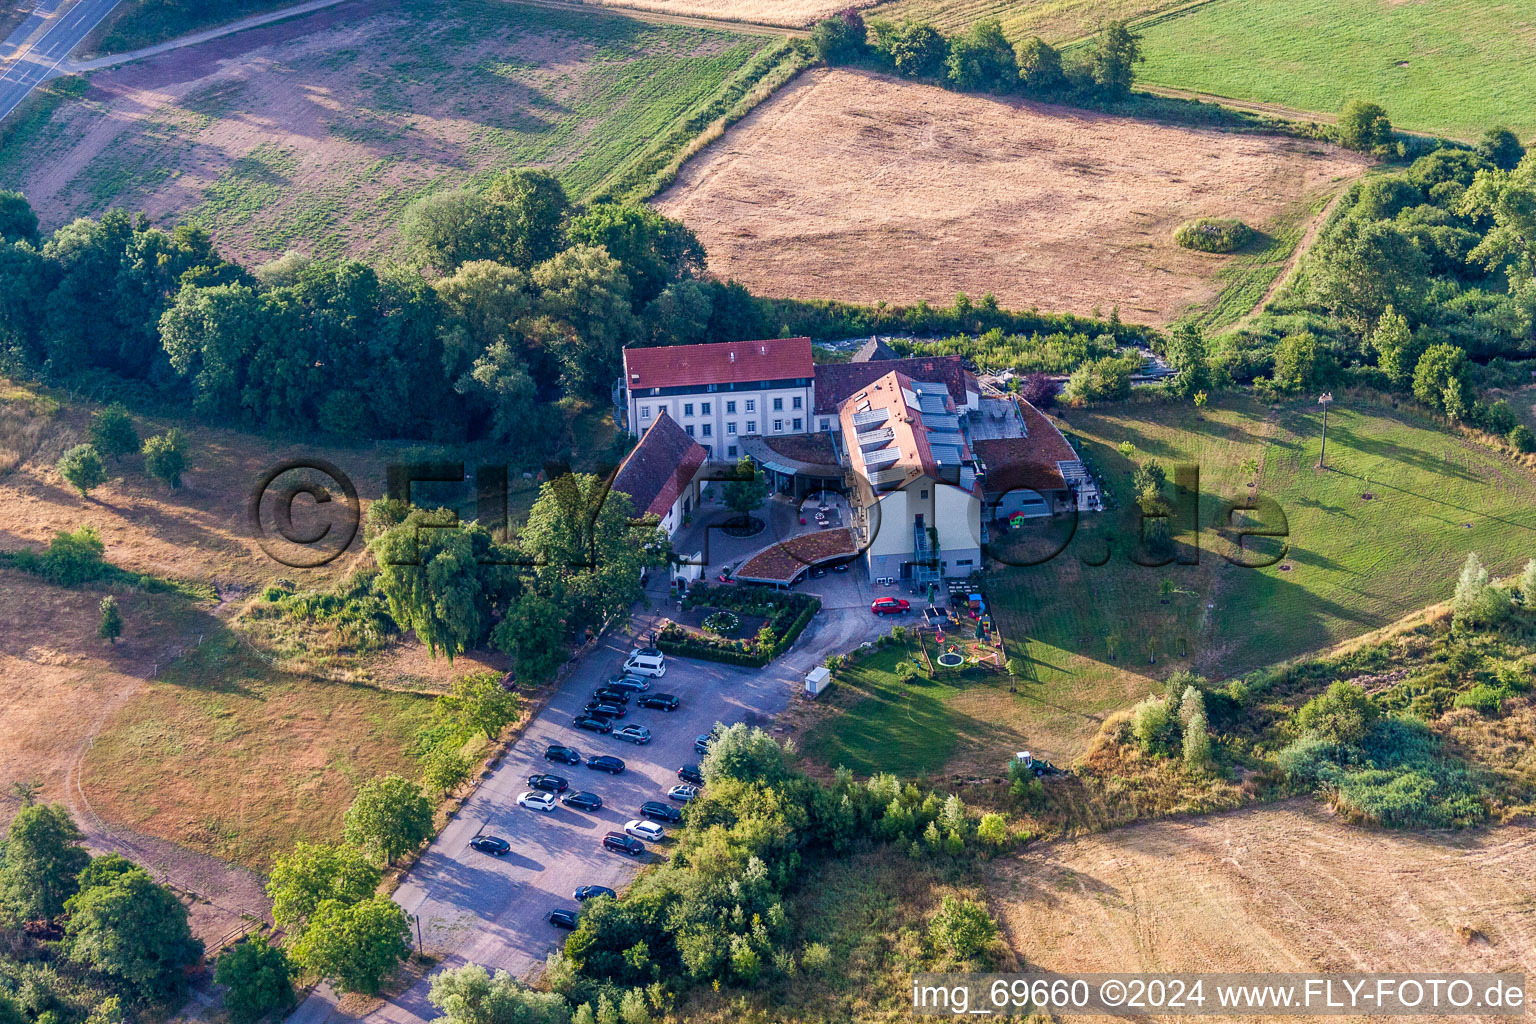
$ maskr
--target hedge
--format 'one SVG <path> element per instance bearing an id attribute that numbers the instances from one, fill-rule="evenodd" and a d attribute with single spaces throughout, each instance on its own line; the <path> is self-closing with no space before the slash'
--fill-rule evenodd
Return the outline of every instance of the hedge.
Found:
<path id="1" fill-rule="evenodd" d="M 684 602 L 685 607 L 704 605 L 718 608 L 729 607 L 733 610 L 756 610 L 756 614 L 765 614 L 765 624 L 775 635 L 774 641 L 765 649 L 758 646 L 755 641 L 710 638 L 693 633 L 675 624 L 669 624 L 660 631 L 655 645 L 664 653 L 751 667 L 763 667 L 790 647 L 821 608 L 820 599 L 813 596 L 781 592 L 749 591 L 744 588 L 700 585 L 689 592 Z M 792 611 L 795 616 L 786 625 L 783 620 Z"/>

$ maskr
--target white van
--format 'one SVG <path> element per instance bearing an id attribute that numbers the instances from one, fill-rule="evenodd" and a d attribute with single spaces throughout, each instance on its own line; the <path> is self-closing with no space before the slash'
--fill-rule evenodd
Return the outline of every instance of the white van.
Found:
<path id="1" fill-rule="evenodd" d="M 665 673 L 665 656 L 659 652 L 654 654 L 642 653 L 634 653 L 629 657 L 624 666 L 624 673 L 641 676 L 662 677 Z"/>

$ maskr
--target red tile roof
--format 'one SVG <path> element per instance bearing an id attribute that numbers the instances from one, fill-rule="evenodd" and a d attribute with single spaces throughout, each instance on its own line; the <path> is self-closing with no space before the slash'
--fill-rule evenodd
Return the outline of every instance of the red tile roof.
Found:
<path id="1" fill-rule="evenodd" d="M 610 489 L 630 495 L 637 512 L 665 516 L 672 505 L 691 482 L 707 458 L 707 450 L 691 438 L 664 410 L 620 465 Z"/>
<path id="2" fill-rule="evenodd" d="M 946 385 L 957 407 L 964 407 L 967 401 L 967 391 L 978 392 L 979 388 L 973 375 L 965 369 L 963 361 L 958 355 L 885 359 L 858 363 L 818 364 L 815 368 L 815 413 L 820 414 L 834 414 L 846 399 L 888 373 L 899 372 L 916 381 L 942 383 Z"/>
<path id="3" fill-rule="evenodd" d="M 1077 460 L 1078 456 L 1053 423 L 1026 401 L 1017 399 L 1028 436 L 1023 438 L 979 439 L 972 441 L 972 448 L 986 468 L 984 491 L 987 495 L 996 496 L 1018 489 L 1027 489 L 1041 492 L 1066 489 L 1066 484 L 1057 463 Z"/>
<path id="4" fill-rule="evenodd" d="M 679 387 L 812 377 L 815 373 L 810 338 L 797 338 L 624 349 L 625 387 L 631 389 Z"/>

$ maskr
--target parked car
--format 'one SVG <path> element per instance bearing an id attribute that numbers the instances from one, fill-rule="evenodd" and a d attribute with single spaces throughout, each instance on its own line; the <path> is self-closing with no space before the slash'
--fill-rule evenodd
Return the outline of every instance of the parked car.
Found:
<path id="1" fill-rule="evenodd" d="M 832 571 L 839 573 L 845 573 L 849 571 L 851 567 L 851 562 L 842 562 L 832 566 Z"/>
<path id="2" fill-rule="evenodd" d="M 630 657 L 639 656 L 660 658 L 664 655 L 659 649 L 653 646 L 631 648 Z"/>
<path id="3" fill-rule="evenodd" d="M 496 856 L 500 856 L 510 852 L 510 844 L 505 840 L 497 836 L 481 835 L 472 839 L 470 845 L 476 850 Z"/>
<path id="4" fill-rule="evenodd" d="M 646 727 L 633 724 L 628 724 L 612 732 L 612 737 L 625 740 L 639 745 L 648 744 L 652 738 L 650 730 Z"/>
<path id="5" fill-rule="evenodd" d="M 902 614 L 907 612 L 911 606 L 907 600 L 894 597 L 882 597 L 872 601 L 871 610 L 873 614 Z"/>
<path id="6" fill-rule="evenodd" d="M 660 678 L 666 674 L 665 656 L 659 653 L 653 654 L 632 654 L 624 665 L 624 669 L 627 674 Z"/>
<path id="7" fill-rule="evenodd" d="M 682 784 L 671 787 L 668 792 L 668 798 L 684 803 L 690 802 L 698 796 L 699 790 L 695 785 Z"/>
<path id="8" fill-rule="evenodd" d="M 718 582 L 725 583 L 733 583 L 736 566 L 733 564 L 725 566 L 721 572 L 717 577 Z"/>
<path id="9" fill-rule="evenodd" d="M 651 682 L 639 676 L 626 674 L 611 678 L 606 685 L 607 688 L 619 689 L 632 694 L 649 690 Z"/>
<path id="10" fill-rule="evenodd" d="M 826 576 L 828 571 L 826 567 L 820 566 L 816 566 L 810 569 L 810 578 L 822 578 Z"/>
<path id="11" fill-rule="evenodd" d="M 593 793 L 583 791 L 565 794 L 561 799 L 562 803 L 575 809 L 589 812 L 599 810 L 603 806 L 601 798 Z"/>
<path id="12" fill-rule="evenodd" d="M 628 689 L 611 686 L 602 686 L 592 694 L 592 700 L 628 706 L 627 705 L 634 691 Z"/>
<path id="13" fill-rule="evenodd" d="M 587 716 L 579 716 L 573 723 L 576 728 L 603 734 L 610 734 L 613 728 L 610 722 L 604 719 Z"/>
<path id="14" fill-rule="evenodd" d="M 694 748 L 695 752 L 701 756 L 707 753 L 713 738 L 712 733 L 705 733 L 698 736 L 695 741 Z"/>
<path id="15" fill-rule="evenodd" d="M 663 710 L 670 712 L 677 710 L 680 705 L 680 701 L 675 695 L 663 693 L 655 693 L 642 695 L 637 702 L 640 707 Z"/>
<path id="16" fill-rule="evenodd" d="M 705 784 L 701 771 L 697 765 L 685 765 L 677 770 L 676 774 L 678 778 L 684 782 L 701 787 Z"/>
<path id="17" fill-rule="evenodd" d="M 640 812 L 642 816 L 671 824 L 682 822 L 682 812 L 668 804 L 657 801 L 648 801 L 641 805 Z"/>
<path id="18" fill-rule="evenodd" d="M 602 846 L 606 849 L 632 856 L 639 856 L 645 852 L 644 843 L 622 832 L 612 831 L 606 834 L 602 841 Z"/>
<path id="19" fill-rule="evenodd" d="M 562 908 L 554 908 L 547 913 L 546 918 L 551 924 L 562 929 L 571 930 L 576 929 L 578 922 L 578 911 Z"/>
<path id="20" fill-rule="evenodd" d="M 539 773 L 530 776 L 527 780 L 528 785 L 537 790 L 544 790 L 556 793 L 564 792 L 568 787 L 568 780 L 561 776 L 543 773 Z"/>
<path id="21" fill-rule="evenodd" d="M 603 886 L 591 884 L 578 887 L 575 891 L 573 898 L 580 902 L 594 898 L 603 897 L 616 898 L 616 892 L 610 888 Z"/>
<path id="22" fill-rule="evenodd" d="M 653 842 L 659 841 L 665 837 L 665 830 L 660 826 L 652 822 L 641 819 L 635 819 L 628 821 L 624 829 L 627 833 L 638 838 Z"/>
<path id="23" fill-rule="evenodd" d="M 558 745 L 550 745 L 544 755 L 544 759 L 569 765 L 580 764 L 583 757 L 578 751 L 570 747 Z"/>
<path id="24" fill-rule="evenodd" d="M 594 701 L 586 704 L 583 710 L 587 716 L 611 719 L 621 718 L 627 716 L 627 710 L 621 705 L 604 702 Z"/>
<path id="25" fill-rule="evenodd" d="M 588 769 L 602 770 L 614 775 L 624 772 L 626 767 L 625 762 L 619 758 L 609 755 L 598 755 L 587 758 L 587 764 Z"/>
<path id="26" fill-rule="evenodd" d="M 517 798 L 517 803 L 524 808 L 548 812 L 556 810 L 556 797 L 551 793 L 539 791 L 526 791 Z"/>

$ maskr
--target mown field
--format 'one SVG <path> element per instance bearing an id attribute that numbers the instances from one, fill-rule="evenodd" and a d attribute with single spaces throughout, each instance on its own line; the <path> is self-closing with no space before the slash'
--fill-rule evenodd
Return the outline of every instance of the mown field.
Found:
<path id="1" fill-rule="evenodd" d="M 784 41 L 588 12 L 515 5 L 489 0 L 409 0 L 383 9 L 354 2 L 94 75 L 78 100 L 37 105 L 13 127 L 0 158 L 0 184 L 26 192 L 49 227 L 114 206 L 145 211 L 157 222 L 195 221 L 212 229 L 222 250 L 233 256 L 258 259 L 295 248 L 317 254 L 388 253 L 395 240 L 394 226 L 410 201 L 435 190 L 482 182 L 504 168 L 534 166 L 554 170 L 574 197 L 640 189 L 702 130 L 788 59 Z"/>
<path id="2" fill-rule="evenodd" d="M 1080 38 L 1096 30 L 1097 26 L 1108 19 L 1133 20 L 1176 6 L 1178 0 L 887 0 L 866 13 L 866 17 L 884 17 L 898 22 L 907 19 L 928 21 L 947 33 L 956 33 L 978 20 L 998 19 L 1009 38 L 1017 40 L 1036 35 L 1057 44 Z"/>
<path id="3" fill-rule="evenodd" d="M 1504 124 L 1526 138 L 1536 131 L 1536 110 L 1529 101 L 1536 88 L 1536 3 L 1523 0 L 1212 0 L 1147 22 L 1140 29 L 1147 61 L 1139 70 L 1143 81 L 1308 110 L 1335 113 L 1347 99 L 1358 97 L 1383 102 L 1397 126 L 1473 140 L 1490 126 Z"/>
<path id="4" fill-rule="evenodd" d="M 86 39 L 76 54 L 76 58 L 98 54 L 114 54 L 149 46 L 183 35 L 292 5 L 293 0 L 220 0 L 216 3 L 208 3 L 203 0 L 124 0 Z"/>
<path id="5" fill-rule="evenodd" d="M 1199 465 L 1201 490 L 1199 563 L 1149 567 L 1130 561 L 1138 525 L 1124 509 L 1085 518 L 1062 554 L 1037 566 L 1000 568 L 989 573 L 986 588 L 1012 656 L 1024 661 L 1026 678 L 1013 694 L 1004 676 L 961 682 L 898 679 L 893 672 L 899 655 L 889 650 L 852 670 L 834 712 L 811 726 L 801 743 L 807 754 L 831 767 L 842 763 L 860 772 L 994 771 L 997 750 L 1030 749 L 1067 760 L 1081 753 L 1106 716 L 1156 689 L 1170 670 L 1189 666 L 1217 680 L 1321 648 L 1391 623 L 1417 608 L 1448 599 L 1467 552 L 1476 550 L 1495 573 L 1511 574 L 1536 554 L 1536 475 L 1405 410 L 1361 405 L 1340 394 L 1330 414 L 1327 471 L 1317 471 L 1321 418 L 1313 398 L 1272 408 L 1245 397 L 1225 398 L 1199 415 L 1190 406 L 1125 406 L 1068 414 L 1064 425 L 1106 475 L 1111 492 L 1128 502 L 1133 465 L 1116 448 L 1126 440 L 1137 446 L 1137 458 Z M 1266 557 L 1238 556 L 1215 531 L 1223 499 L 1251 493 L 1240 466 L 1250 456 L 1261 464 L 1257 493 L 1279 506 L 1243 521 L 1286 527 L 1284 540 L 1249 539 L 1246 548 Z M 1027 540 L 1034 558 L 1060 546 L 1068 534 L 1062 521 Z M 1266 568 L 1238 568 L 1220 553 L 1253 562 L 1279 558 Z M 1018 540 L 1004 538 L 996 547 L 1027 561 Z M 1190 517 L 1177 535 L 1186 545 L 1194 541 Z"/>

